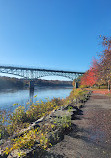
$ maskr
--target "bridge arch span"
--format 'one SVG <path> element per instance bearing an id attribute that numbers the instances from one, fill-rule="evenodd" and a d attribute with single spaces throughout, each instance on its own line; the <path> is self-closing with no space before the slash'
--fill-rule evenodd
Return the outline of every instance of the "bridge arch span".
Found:
<path id="1" fill-rule="evenodd" d="M 0 72 L 1 73 L 5 74 L 9 75 L 7 74 L 19 77 L 26 78 L 24 76 L 17 74 L 19 75 L 12 73 Z"/>
<path id="2" fill-rule="evenodd" d="M 58 75 L 43 75 L 45 76 L 41 76 L 37 79 L 44 77 L 51 76 L 57 76 L 67 78 L 71 80 L 74 80 L 70 77 Z"/>

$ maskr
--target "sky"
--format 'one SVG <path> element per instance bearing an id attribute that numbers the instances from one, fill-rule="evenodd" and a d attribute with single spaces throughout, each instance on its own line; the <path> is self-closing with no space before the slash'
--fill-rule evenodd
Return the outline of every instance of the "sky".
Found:
<path id="1" fill-rule="evenodd" d="M 0 65 L 9 65 L 27 67 L 31 67 L 51 69 L 64 70 L 84 72 L 88 70 L 90 66 L 93 57 L 97 57 L 97 53 L 102 50 L 100 43 L 99 35 L 111 36 L 111 0 L 0 0 Z"/>

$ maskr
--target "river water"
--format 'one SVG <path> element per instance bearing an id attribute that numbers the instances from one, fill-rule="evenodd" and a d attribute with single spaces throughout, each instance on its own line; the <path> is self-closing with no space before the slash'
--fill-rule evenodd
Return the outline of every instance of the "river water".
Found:
<path id="1" fill-rule="evenodd" d="M 23 105 L 25 106 L 27 102 L 31 101 L 30 100 L 34 102 L 42 100 L 42 101 L 46 101 L 46 98 L 49 98 L 50 101 L 53 97 L 59 98 L 57 97 L 64 98 L 69 95 L 72 89 L 72 87 L 52 87 L 54 88 L 50 87 L 35 87 L 34 91 L 30 91 L 29 89 L 7 89 L 0 91 L 0 109 L 4 109 L 13 110 L 19 105 Z M 15 104 L 19 104 L 15 106 L 12 105 Z M 34 97 L 35 96 L 37 97 Z"/>

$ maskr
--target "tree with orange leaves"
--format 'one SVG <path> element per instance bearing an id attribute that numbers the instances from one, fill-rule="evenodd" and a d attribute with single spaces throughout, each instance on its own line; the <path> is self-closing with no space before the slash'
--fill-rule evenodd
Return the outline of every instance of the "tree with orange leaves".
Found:
<path id="1" fill-rule="evenodd" d="M 96 84 L 97 78 L 97 61 L 94 59 L 92 63 L 92 65 L 88 71 L 81 77 L 81 85 L 92 86 L 95 84 Z"/>
<path id="2" fill-rule="evenodd" d="M 99 60 L 93 59 L 92 65 L 88 71 L 82 76 L 81 81 L 81 85 L 93 86 L 95 84 L 101 85 L 102 84 L 106 84 L 106 82 L 108 86 L 108 90 L 110 90 L 111 74 L 111 37 L 107 37 L 103 36 L 103 38 L 101 35 L 102 40 L 102 44 L 105 49 L 99 54 Z"/>
<path id="3" fill-rule="evenodd" d="M 108 90 L 110 90 L 111 75 L 111 37 L 106 37 L 105 36 L 101 37 L 102 39 L 102 44 L 104 48 L 104 51 L 103 49 L 102 53 L 99 54 L 100 59 L 99 64 L 100 62 L 99 66 L 100 64 L 99 68 L 98 75 L 99 76 L 98 81 L 100 81 L 100 80 L 105 83 L 107 83 L 108 87 Z"/>

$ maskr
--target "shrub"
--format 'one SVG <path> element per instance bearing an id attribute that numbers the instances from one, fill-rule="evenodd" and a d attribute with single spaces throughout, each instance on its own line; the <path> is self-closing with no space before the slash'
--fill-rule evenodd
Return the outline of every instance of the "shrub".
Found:
<path id="1" fill-rule="evenodd" d="M 81 85 L 80 87 L 81 89 L 89 87 L 86 85 Z"/>
<path id="2" fill-rule="evenodd" d="M 5 138 L 9 136 L 8 133 L 6 129 L 7 115 L 6 111 L 4 110 L 0 110 L 0 139 L 1 139 Z"/>

